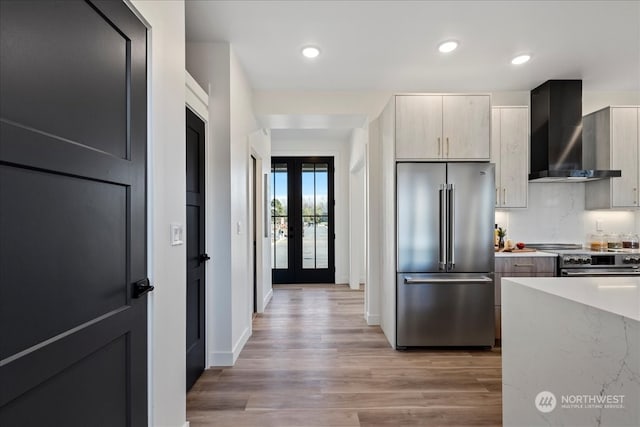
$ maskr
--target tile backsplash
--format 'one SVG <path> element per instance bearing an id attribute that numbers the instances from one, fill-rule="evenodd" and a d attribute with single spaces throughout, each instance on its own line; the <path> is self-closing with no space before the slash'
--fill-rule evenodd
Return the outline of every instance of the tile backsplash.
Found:
<path id="1" fill-rule="evenodd" d="M 605 210 L 595 211 L 585 210 L 585 183 L 529 183 L 528 208 L 522 209 L 496 210 L 496 223 L 507 229 L 507 238 L 528 243 L 585 243 L 587 235 L 596 231 L 596 221 L 600 222 L 603 233 L 623 233 L 640 231 L 640 213 L 636 211 L 611 211 Z"/>

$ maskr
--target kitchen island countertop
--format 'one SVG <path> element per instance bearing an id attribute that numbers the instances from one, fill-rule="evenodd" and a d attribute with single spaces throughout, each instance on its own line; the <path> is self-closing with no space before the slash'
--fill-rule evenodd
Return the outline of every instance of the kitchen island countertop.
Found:
<path id="1" fill-rule="evenodd" d="M 513 277 L 503 279 L 509 286 L 502 286 L 503 425 L 518 426 L 546 425 L 563 426 L 592 425 L 640 426 L 640 306 L 640 277 L 533 278 Z"/>

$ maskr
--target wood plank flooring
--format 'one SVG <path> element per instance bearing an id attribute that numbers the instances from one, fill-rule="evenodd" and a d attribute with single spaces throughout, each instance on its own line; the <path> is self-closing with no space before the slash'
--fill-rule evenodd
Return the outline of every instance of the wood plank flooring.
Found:
<path id="1" fill-rule="evenodd" d="M 364 292 L 351 290 L 343 285 L 275 285 L 272 302 L 264 313 L 253 320 L 253 333 L 233 368 L 207 369 L 187 396 L 187 417 L 192 427 L 205 426 L 264 427 L 371 426 L 501 426 L 501 359 L 499 350 L 426 350 L 399 352 L 391 349 L 380 328 L 367 326 L 363 318 Z"/>

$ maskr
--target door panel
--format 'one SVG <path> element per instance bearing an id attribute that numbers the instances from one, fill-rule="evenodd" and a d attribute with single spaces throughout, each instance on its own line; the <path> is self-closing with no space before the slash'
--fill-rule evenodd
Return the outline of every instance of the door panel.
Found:
<path id="1" fill-rule="evenodd" d="M 454 228 L 453 250 L 455 261 L 454 272 L 488 272 L 493 271 L 494 265 L 494 247 L 493 249 L 495 192 L 494 165 L 489 163 L 449 163 L 447 174 L 448 183 L 454 186 L 453 194 L 454 210 L 453 214 L 454 220 L 452 224 Z"/>
<path id="2" fill-rule="evenodd" d="M 205 126 L 203 121 L 187 108 L 186 113 L 186 213 L 187 222 L 186 229 L 186 264 L 187 268 L 186 289 L 186 389 L 189 390 L 195 383 L 205 368 L 205 234 L 205 173 Z"/>
<path id="3" fill-rule="evenodd" d="M 322 158 L 318 157 L 304 158 L 288 157 L 290 158 L 272 158 L 272 181 L 273 195 L 272 199 L 273 253 L 273 283 L 335 283 L 333 200 L 333 158 Z"/>
<path id="4" fill-rule="evenodd" d="M 638 206 L 638 120 L 638 114 L 636 108 L 611 108 L 611 135 L 613 147 L 611 151 L 612 161 L 612 169 L 619 169 L 623 172 L 621 177 L 612 179 L 612 202 L 615 207 L 631 207 Z"/>
<path id="5" fill-rule="evenodd" d="M 395 97 L 396 103 L 396 158 L 403 159 L 441 159 L 443 155 L 442 127 L 443 113 L 442 107 L 443 97 L 439 95 L 401 95 Z"/>
<path id="6" fill-rule="evenodd" d="M 119 158 L 128 158 L 127 122 L 122 118 L 128 95 L 126 66 L 129 58 L 130 43 L 118 27 L 104 18 L 92 4 L 80 0 L 66 3 L 64 8 L 58 7 L 57 2 L 28 2 L 21 6 L 8 2 L 3 7 L 3 14 L 8 13 L 18 19 L 3 20 L 2 36 L 8 45 L 19 43 L 20 51 L 9 49 L 3 53 L 2 94 L 1 101 L 3 118 L 29 128 L 48 133 L 110 154 Z M 82 100 L 68 97 L 69 93 L 80 94 Z M 38 14 L 29 13 L 37 5 Z M 36 33 L 37 37 L 19 37 Z M 37 102 L 23 102 L 26 98 Z M 77 126 L 78 122 L 87 126 Z"/>
<path id="7" fill-rule="evenodd" d="M 440 252 L 439 243 L 440 207 L 439 190 L 441 185 L 446 183 L 446 163 L 397 163 L 397 251 L 398 255 L 397 264 L 398 271 L 405 272 L 437 272 Z"/>
<path id="8" fill-rule="evenodd" d="M 45 425 L 147 425 L 147 297 L 133 298 L 134 283 L 146 278 L 146 28 L 122 2 L 38 2 L 0 2 L 0 212 L 0 377 L 0 425 L 40 426 Z"/>
<path id="9" fill-rule="evenodd" d="M 7 301 L 31 301 L 31 304 L 5 304 L 0 314 L 0 323 L 7 325 L 13 322 L 21 323 L 21 333 L 17 334 L 10 328 L 0 328 L 0 358 L 5 358 L 127 304 L 128 289 L 126 269 L 127 229 L 126 218 L 127 200 L 126 187 L 83 179 L 4 165 L 0 165 L 0 182 L 20 184 L 0 187 L 0 204 L 3 208 L 0 223 L 3 234 L 0 244 L 2 254 L 11 257 L 16 253 L 29 254 L 25 258 L 1 263 L 3 276 L 16 278 L 30 286 L 9 286 L 2 289 L 2 300 Z M 65 248 L 65 257 L 51 256 L 61 249 Z M 23 236 L 38 236 L 37 243 Z M 69 281 L 69 271 L 73 271 L 74 280 Z M 59 310 L 70 305 L 76 310 Z M 30 268 L 37 259 L 38 268 Z"/>

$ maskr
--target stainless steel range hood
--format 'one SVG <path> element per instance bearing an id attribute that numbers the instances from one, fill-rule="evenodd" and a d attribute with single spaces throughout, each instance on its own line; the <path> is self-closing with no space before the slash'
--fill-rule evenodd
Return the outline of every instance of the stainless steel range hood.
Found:
<path id="1" fill-rule="evenodd" d="M 531 98 L 530 102 L 531 122 L 530 171 L 529 178 L 530 182 L 583 182 L 622 176 L 620 170 L 595 170 L 583 164 L 582 135 L 582 80 L 549 80 L 531 91 Z"/>

